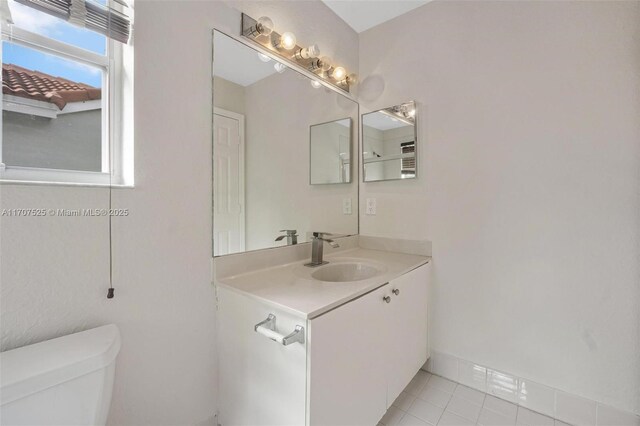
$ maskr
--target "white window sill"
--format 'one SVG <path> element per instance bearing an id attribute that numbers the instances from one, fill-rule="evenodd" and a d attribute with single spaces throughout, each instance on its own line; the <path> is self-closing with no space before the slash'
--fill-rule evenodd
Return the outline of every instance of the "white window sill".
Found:
<path id="1" fill-rule="evenodd" d="M 134 188 L 133 183 L 123 183 L 123 179 L 119 177 L 111 177 L 109 173 L 67 170 L 49 169 L 44 169 L 25 167 L 3 167 L 0 163 L 0 185 L 36 185 L 63 186 L 96 187 Z"/>
<path id="2" fill-rule="evenodd" d="M 120 184 L 112 183 L 114 184 L 104 183 L 92 183 L 70 182 L 37 181 L 21 180 L 4 179 L 0 179 L 0 186 L 11 185 L 18 185 L 41 186 L 57 186 L 80 187 L 112 188 L 125 189 L 134 189 L 136 185 L 130 184 Z"/>

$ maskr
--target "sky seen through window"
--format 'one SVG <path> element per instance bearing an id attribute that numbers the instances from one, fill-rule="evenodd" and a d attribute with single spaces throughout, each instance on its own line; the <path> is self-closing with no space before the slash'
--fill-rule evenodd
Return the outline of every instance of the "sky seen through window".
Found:
<path id="1" fill-rule="evenodd" d="M 106 54 L 106 37 L 96 32 L 72 25 L 63 20 L 18 3 L 13 0 L 9 0 L 9 5 L 15 26 L 101 55 Z M 9 42 L 2 42 L 2 61 L 6 64 L 14 64 L 28 69 L 42 72 L 57 77 L 61 77 L 72 81 L 86 84 L 98 88 L 102 88 L 102 71 L 98 68 L 52 55 L 45 54 L 40 51 Z"/>

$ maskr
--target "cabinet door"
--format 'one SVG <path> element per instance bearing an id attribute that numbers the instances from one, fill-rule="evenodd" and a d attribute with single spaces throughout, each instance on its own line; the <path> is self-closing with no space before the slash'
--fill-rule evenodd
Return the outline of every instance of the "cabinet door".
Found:
<path id="1" fill-rule="evenodd" d="M 387 294 L 391 297 L 389 322 L 390 326 L 387 351 L 388 356 L 385 369 L 388 374 L 388 385 L 387 406 L 391 405 L 397 397 L 427 360 L 428 355 L 427 322 L 427 293 L 428 281 L 431 265 L 426 264 L 390 282 Z"/>
<path id="2" fill-rule="evenodd" d="M 309 342 L 308 417 L 310 426 L 332 426 L 336 425 L 365 426 L 375 425 L 385 413 L 386 409 L 387 376 L 385 372 L 386 346 L 384 341 L 388 328 L 388 305 L 383 299 L 388 288 L 388 284 L 376 290 L 310 321 Z"/>
<path id="3" fill-rule="evenodd" d="M 306 400 L 306 344 L 296 343 L 285 346 L 255 332 L 254 326 L 272 314 L 276 315 L 276 329 L 281 334 L 288 334 L 298 325 L 305 326 L 305 320 L 266 305 L 256 300 L 224 288 L 218 288 L 218 317 L 217 334 L 219 361 L 219 423 L 224 426 L 269 426 L 276 425 L 299 426 L 305 424 Z"/>

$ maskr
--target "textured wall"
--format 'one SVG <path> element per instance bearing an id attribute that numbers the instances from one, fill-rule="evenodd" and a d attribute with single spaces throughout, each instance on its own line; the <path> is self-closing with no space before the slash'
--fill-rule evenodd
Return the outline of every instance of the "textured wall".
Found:
<path id="1" fill-rule="evenodd" d="M 210 282 L 211 246 L 211 30 L 215 27 L 235 35 L 239 27 L 239 12 L 229 7 L 235 5 L 256 16 L 270 14 L 279 28 L 293 29 L 301 40 L 316 41 L 353 67 L 357 67 L 358 37 L 321 2 L 248 2 L 243 4 L 198 1 L 164 2 L 136 0 L 135 55 L 135 189 L 113 190 L 114 207 L 130 209 L 130 217 L 113 219 L 114 277 L 117 298 L 108 301 L 105 297 L 108 280 L 108 233 L 105 219 L 21 219 L 0 217 L 0 294 L 2 350 L 111 322 L 119 325 L 123 341 L 117 367 L 115 388 L 109 422 L 115 425 L 159 425 L 196 424 L 211 417 L 216 409 L 216 365 L 214 295 Z M 89 188 L 1 185 L 0 190 L 0 209 L 57 205 L 68 208 L 108 206 L 108 191 Z"/>
<path id="2" fill-rule="evenodd" d="M 361 203 L 368 197 L 377 197 L 377 216 L 361 216 L 361 233 L 367 235 L 426 238 L 433 242 L 434 278 L 431 312 L 432 348 L 616 406 L 640 412 L 640 120 L 640 2 L 464 2 L 434 2 L 361 34 L 360 57 L 362 112 L 414 99 L 418 102 L 419 174 L 415 181 L 363 183 Z"/>

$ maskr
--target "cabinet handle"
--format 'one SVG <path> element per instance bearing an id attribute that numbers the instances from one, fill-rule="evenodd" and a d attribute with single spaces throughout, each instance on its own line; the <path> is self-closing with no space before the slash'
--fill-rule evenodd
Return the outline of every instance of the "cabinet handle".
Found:
<path id="1" fill-rule="evenodd" d="M 399 289 L 394 289 L 393 288 L 392 293 L 396 295 L 396 296 L 399 295 L 400 292 Z"/>
<path id="2" fill-rule="evenodd" d="M 268 318 L 255 325 L 254 330 L 259 334 L 263 335 L 276 342 L 286 346 L 296 342 L 304 344 L 305 342 L 305 338 L 304 327 L 297 325 L 292 333 L 285 336 L 276 332 L 276 318 L 274 314 L 269 314 Z"/>
<path id="3" fill-rule="evenodd" d="M 383 299 L 386 303 L 390 303 L 391 299 L 391 297 L 389 296 L 384 296 Z"/>

